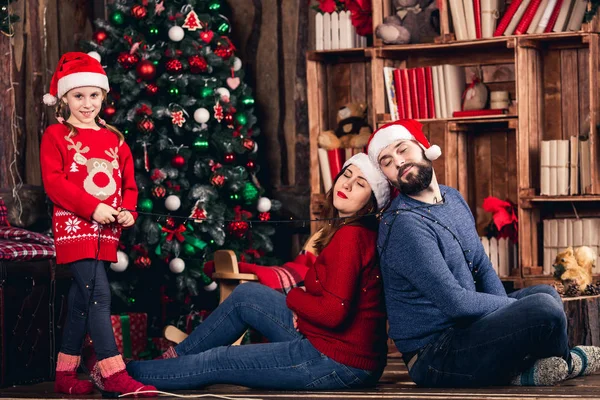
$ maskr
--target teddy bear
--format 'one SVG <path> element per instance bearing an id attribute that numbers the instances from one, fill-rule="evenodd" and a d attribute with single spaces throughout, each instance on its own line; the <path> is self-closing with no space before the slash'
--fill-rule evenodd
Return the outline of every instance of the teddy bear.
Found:
<path id="1" fill-rule="evenodd" d="M 396 11 L 394 15 L 386 17 L 381 24 L 376 27 L 376 36 L 383 40 L 384 44 L 396 44 L 419 43 L 433 42 L 434 38 L 439 36 L 439 12 L 435 1 L 431 0 L 392 0 L 392 6 Z"/>
<path id="2" fill-rule="evenodd" d="M 371 127 L 367 124 L 366 115 L 367 106 L 363 103 L 348 103 L 339 109 L 337 113 L 337 126 L 335 130 L 329 130 L 320 133 L 317 139 L 319 146 L 324 149 L 329 150 L 340 148 L 363 148 L 367 143 L 372 132 Z"/>
<path id="3" fill-rule="evenodd" d="M 586 246 L 582 246 L 574 250 L 571 246 L 556 256 L 553 266 L 555 270 L 554 275 L 555 279 L 560 279 L 563 283 L 570 280 L 574 282 L 579 288 L 583 292 L 592 281 L 592 267 L 595 265 L 596 257 L 592 249 Z"/>

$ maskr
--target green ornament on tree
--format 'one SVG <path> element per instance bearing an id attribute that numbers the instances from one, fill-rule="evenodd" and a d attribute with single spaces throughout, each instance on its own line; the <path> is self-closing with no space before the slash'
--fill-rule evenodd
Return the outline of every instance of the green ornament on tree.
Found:
<path id="1" fill-rule="evenodd" d="M 152 200 L 148 198 L 144 198 L 139 201 L 138 206 L 139 210 L 143 212 L 151 212 L 153 208 L 153 204 Z"/>
<path id="2" fill-rule="evenodd" d="M 254 104 L 254 99 L 250 96 L 244 96 L 240 98 L 242 99 L 241 100 L 242 104 L 247 105 L 245 106 L 250 106 Z"/>
<path id="3" fill-rule="evenodd" d="M 212 11 L 218 11 L 220 8 L 221 7 L 220 0 L 214 0 L 216 1 L 211 1 L 208 8 Z"/>
<path id="4" fill-rule="evenodd" d="M 179 90 L 177 87 L 171 87 L 170 89 L 169 87 L 168 93 L 172 96 L 176 97 L 179 96 L 180 91 Z"/>
<path id="5" fill-rule="evenodd" d="M 186 243 L 185 245 L 184 243 L 183 250 L 184 254 L 188 256 L 192 256 L 196 254 L 197 250 L 196 247 L 195 247 L 190 244 Z"/>
<path id="6" fill-rule="evenodd" d="M 233 202 L 238 202 L 240 200 L 240 196 L 236 193 L 234 193 L 230 195 L 230 200 L 235 201 Z"/>
<path id="7" fill-rule="evenodd" d="M 149 35 L 151 38 L 155 38 L 158 37 L 159 33 L 159 30 L 157 26 L 150 26 L 148 30 Z"/>
<path id="8" fill-rule="evenodd" d="M 121 25 L 123 24 L 125 20 L 125 16 L 124 15 L 121 11 L 117 10 L 111 14 L 110 19 L 114 25 Z"/>
<path id="9" fill-rule="evenodd" d="M 212 88 L 207 86 L 204 86 L 201 91 L 201 96 L 202 98 L 206 98 L 214 94 L 212 93 L 214 92 Z"/>
<path id="10" fill-rule="evenodd" d="M 217 29 L 218 33 L 222 35 L 229 33 L 231 28 L 228 22 L 224 21 L 223 21 L 218 25 Z"/>
<path id="11" fill-rule="evenodd" d="M 235 117 L 236 121 L 241 125 L 245 125 L 247 122 L 247 118 L 245 114 L 241 113 L 237 113 Z"/>
<path id="12" fill-rule="evenodd" d="M 196 150 L 203 151 L 207 150 L 209 145 L 208 141 L 206 139 L 202 138 L 198 138 L 194 141 L 193 146 Z"/>
<path id="13" fill-rule="evenodd" d="M 250 204 L 256 202 L 258 198 L 259 193 L 257 188 L 251 182 L 247 182 L 244 187 L 243 192 L 243 197 L 246 203 L 246 204 Z"/>

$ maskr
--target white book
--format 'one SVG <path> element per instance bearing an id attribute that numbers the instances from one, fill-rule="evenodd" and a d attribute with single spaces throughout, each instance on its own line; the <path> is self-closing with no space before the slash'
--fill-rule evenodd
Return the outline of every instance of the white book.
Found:
<path id="1" fill-rule="evenodd" d="M 432 75 L 432 79 L 434 95 L 434 100 L 435 114 L 436 118 L 444 118 L 442 111 L 441 105 L 440 94 L 440 90 L 438 76 L 438 66 L 431 66 Z"/>
<path id="2" fill-rule="evenodd" d="M 331 15 L 331 49 L 339 49 L 340 47 L 340 39 L 339 20 L 339 16 L 337 12 L 332 12 Z"/>
<path id="3" fill-rule="evenodd" d="M 543 273 L 546 274 L 546 272 L 551 270 L 551 266 L 553 261 L 551 258 L 552 252 L 550 236 L 550 220 L 546 219 L 548 220 L 543 220 L 543 266 L 542 264 L 543 269 Z"/>
<path id="4" fill-rule="evenodd" d="M 462 0 L 449 0 L 450 11 L 455 34 L 457 40 L 466 40 L 468 39 L 463 2 Z"/>
<path id="5" fill-rule="evenodd" d="M 508 238 L 503 238 L 498 240 L 498 268 L 499 276 L 504 277 L 509 276 L 508 255 Z"/>
<path id="6" fill-rule="evenodd" d="M 464 9 L 467 32 L 468 39 L 476 39 L 477 37 L 476 33 L 475 20 L 474 8 L 473 4 L 473 0 L 463 0 L 463 5 Z"/>
<path id="7" fill-rule="evenodd" d="M 332 186 L 332 182 L 330 169 L 328 155 L 327 150 L 318 147 L 318 155 L 321 174 L 323 185 L 324 193 L 326 193 L 330 190 Z"/>
<path id="8" fill-rule="evenodd" d="M 397 97 L 395 92 L 394 77 L 394 67 L 384 67 L 384 82 L 389 108 L 390 118 L 393 122 L 399 118 L 397 103 Z"/>
<path id="9" fill-rule="evenodd" d="M 496 28 L 497 20 L 497 15 L 500 15 L 498 4 L 498 0 L 480 0 L 481 14 L 481 30 L 482 38 L 489 38 L 493 37 L 493 33 Z"/>
<path id="10" fill-rule="evenodd" d="M 319 51 L 324 49 L 324 41 L 323 14 L 319 13 L 317 13 L 315 19 L 315 32 L 316 46 L 316 50 Z"/>
<path id="11" fill-rule="evenodd" d="M 570 247 L 573 243 L 573 231 L 574 219 L 567 219 L 567 241 Z"/>
<path id="12" fill-rule="evenodd" d="M 549 0 L 538 24 L 536 29 L 536 33 L 543 33 L 547 25 L 556 4 L 557 0 Z"/>
<path id="13" fill-rule="evenodd" d="M 331 29 L 331 14 L 327 13 L 323 13 L 323 37 L 324 35 L 323 44 L 323 50 L 331 50 L 332 48 Z"/>
<path id="14" fill-rule="evenodd" d="M 569 195 L 569 177 L 570 173 L 569 168 L 569 140 L 557 140 L 557 195 Z"/>
<path id="15" fill-rule="evenodd" d="M 588 189 L 591 184 L 591 170 L 590 161 L 591 157 L 590 150 L 590 140 L 580 140 L 579 143 L 580 170 L 580 193 L 584 194 L 588 193 Z"/>
<path id="16" fill-rule="evenodd" d="M 499 275 L 498 258 L 498 241 L 497 239 L 492 237 L 489 241 L 490 241 L 490 259 L 492 263 L 495 272 Z"/>
<path id="17" fill-rule="evenodd" d="M 575 247 L 579 247 L 583 245 L 583 220 L 579 218 L 580 219 L 575 219 L 573 225 L 573 241 L 572 245 L 575 249 Z"/>
<path id="18" fill-rule="evenodd" d="M 565 249 L 570 245 L 568 241 L 568 219 L 557 219 L 557 245 L 560 252 L 563 249 Z"/>
<path id="19" fill-rule="evenodd" d="M 527 33 L 530 34 L 535 33 L 536 30 L 540 20 L 545 10 L 549 0 L 542 0 L 527 30 Z M 569 0 L 565 0 L 563 1 L 567 1 Z"/>
<path id="20" fill-rule="evenodd" d="M 540 195 L 546 196 L 550 194 L 550 141 L 541 141 L 540 160 Z"/>
<path id="21" fill-rule="evenodd" d="M 583 245 L 590 247 L 595 254 L 597 254 L 597 241 L 596 220 L 592 218 L 584 218 L 583 221 Z"/>
<path id="22" fill-rule="evenodd" d="M 441 118 L 449 118 L 446 90 L 446 85 L 445 70 L 443 65 L 437 66 L 436 67 L 438 71 L 438 85 L 440 92 L 440 102 Z"/>
<path id="23" fill-rule="evenodd" d="M 444 74 L 446 89 L 447 106 L 448 118 L 452 117 L 454 111 L 460 111 L 462 103 L 462 95 L 466 86 L 466 82 L 464 68 L 459 66 L 446 64 L 444 67 Z"/>
<path id="24" fill-rule="evenodd" d="M 570 136 L 570 149 L 569 166 L 570 170 L 569 175 L 569 195 L 575 195 L 579 194 L 579 182 L 578 178 L 579 164 L 579 150 L 578 137 L 574 136 Z"/>
<path id="25" fill-rule="evenodd" d="M 566 31 L 579 31 L 581 28 L 586 10 L 587 8 L 588 0 L 575 0 L 575 1 L 571 15 L 568 21 L 567 27 Z"/>
<path id="26" fill-rule="evenodd" d="M 557 19 L 553 28 L 553 32 L 564 32 L 569 19 L 568 19 L 574 4 L 576 0 L 563 0 Z"/>
<path id="27" fill-rule="evenodd" d="M 516 27 L 520 21 L 528 6 L 531 0 L 523 0 L 521 4 L 520 4 L 505 31 L 503 34 L 505 36 L 509 36 L 513 34 Z"/>
<path id="28" fill-rule="evenodd" d="M 549 195 L 553 196 L 557 195 L 558 191 L 558 181 L 557 168 L 558 146 L 558 140 L 551 140 L 550 143 L 550 165 L 549 163 L 550 178 Z"/>

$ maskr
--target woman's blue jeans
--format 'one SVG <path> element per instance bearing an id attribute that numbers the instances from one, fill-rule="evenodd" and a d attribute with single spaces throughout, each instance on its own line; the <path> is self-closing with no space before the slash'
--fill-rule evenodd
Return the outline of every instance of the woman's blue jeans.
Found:
<path id="1" fill-rule="evenodd" d="M 126 365 L 131 376 L 145 384 L 151 384 L 160 389 L 191 389 L 219 383 L 233 384 L 256 388 L 291 390 L 344 389 L 371 386 L 377 382 L 382 371 L 370 371 L 353 368 L 337 362 L 319 352 L 293 327 L 293 312 L 287 308 L 284 295 L 263 285 L 255 283 L 246 283 L 237 287 L 227 299 L 175 349 L 179 357 L 174 359 L 131 362 Z M 231 346 L 249 327 L 258 331 L 268 339 L 270 343 Z"/>
<path id="2" fill-rule="evenodd" d="M 447 330 L 436 340 L 421 349 L 409 373 L 411 377 L 418 385 L 426 387 L 459 387 L 501 385 L 507 385 L 512 378 L 527 369 L 538 359 L 554 356 L 562 357 L 570 363 L 570 352 L 568 347 L 567 324 L 562 301 L 555 289 L 547 285 L 537 285 L 520 290 L 508 295 L 519 300 L 481 318 L 467 326 L 456 326 Z"/>

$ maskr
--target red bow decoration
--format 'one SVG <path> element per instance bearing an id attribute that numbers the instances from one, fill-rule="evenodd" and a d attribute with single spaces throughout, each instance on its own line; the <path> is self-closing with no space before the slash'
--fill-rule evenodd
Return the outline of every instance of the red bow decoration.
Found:
<path id="1" fill-rule="evenodd" d="M 510 202 L 501 200 L 491 196 L 484 199 L 482 207 L 487 212 L 492 213 L 494 224 L 498 232 L 498 238 L 507 238 L 516 243 L 518 239 L 518 218 L 516 212 L 516 206 Z"/>
<path id="2" fill-rule="evenodd" d="M 166 240 L 170 242 L 173 238 L 174 237 L 180 242 L 184 242 L 185 238 L 182 234 L 186 229 L 186 227 L 182 224 L 177 227 L 178 228 L 172 229 L 170 229 L 165 226 L 162 227 L 162 231 L 167 233 Z"/>
<path id="3" fill-rule="evenodd" d="M 149 116 L 152 115 L 152 109 L 145 104 L 141 104 L 143 105 L 136 110 L 136 114 L 140 115 L 141 114 L 145 114 Z"/>
<path id="4" fill-rule="evenodd" d="M 234 207 L 235 219 L 236 220 L 242 220 L 247 219 L 252 217 L 252 213 L 244 210 L 239 205 Z"/>

